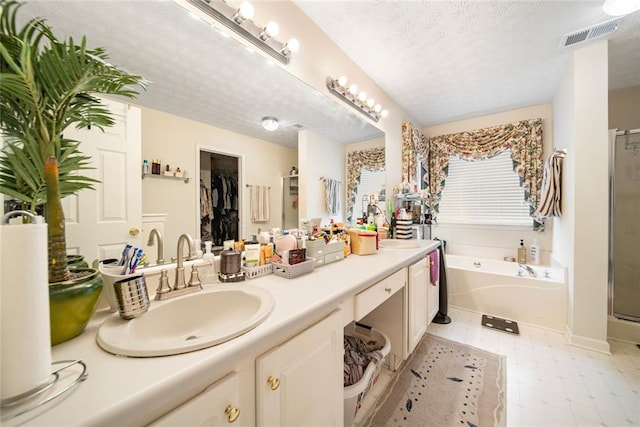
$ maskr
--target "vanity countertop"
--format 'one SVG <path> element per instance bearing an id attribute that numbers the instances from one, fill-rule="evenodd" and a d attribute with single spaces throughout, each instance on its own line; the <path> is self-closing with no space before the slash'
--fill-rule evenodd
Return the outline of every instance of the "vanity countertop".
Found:
<path id="1" fill-rule="evenodd" d="M 154 408 L 162 407 L 168 412 L 176 403 L 176 396 L 193 394 L 233 370 L 238 360 L 263 352 L 294 335 L 307 325 L 319 320 L 347 299 L 394 272 L 411 264 L 439 246 L 439 241 L 424 240 L 419 248 L 401 249 L 382 248 L 374 254 L 365 256 L 351 255 L 344 260 L 320 267 L 309 274 L 292 279 L 269 275 L 243 282 L 270 290 L 275 299 L 275 306 L 270 316 L 256 328 L 230 341 L 208 348 L 180 355 L 148 358 L 131 358 L 115 356 L 104 351 L 96 344 L 96 335 L 99 327 L 108 316 L 116 315 L 105 311 L 96 313 L 84 333 L 78 337 L 52 348 L 52 361 L 81 359 L 87 364 L 88 378 L 69 393 L 44 407 L 12 420 L 10 424 L 18 422 L 28 425 L 56 426 L 62 425 L 142 425 L 154 419 L 148 419 Z"/>

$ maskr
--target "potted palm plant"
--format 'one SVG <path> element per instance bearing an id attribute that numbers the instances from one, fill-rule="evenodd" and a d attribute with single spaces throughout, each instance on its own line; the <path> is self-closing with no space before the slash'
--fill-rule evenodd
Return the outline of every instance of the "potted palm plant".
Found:
<path id="1" fill-rule="evenodd" d="M 101 94 L 115 95 L 132 98 L 138 95 L 136 87 L 145 88 L 145 82 L 142 77 L 119 69 L 107 62 L 108 56 L 104 48 L 88 48 L 85 37 L 78 44 L 71 38 L 60 40 L 55 36 L 51 27 L 41 18 L 31 19 L 19 26 L 17 16 L 21 4 L 13 0 L 0 0 L 0 122 L 4 143 L 0 160 L 0 192 L 21 201 L 23 209 L 34 212 L 43 205 L 48 229 L 48 249 L 52 344 L 64 341 L 82 332 L 95 307 L 101 288 L 101 281 L 96 271 L 91 269 L 70 270 L 67 261 L 64 211 L 60 199 L 84 189 L 93 189 L 98 181 L 79 174 L 90 167 L 90 158 L 80 152 L 80 142 L 63 137 L 65 130 L 71 127 L 82 128 L 94 126 L 102 129 L 113 125 L 114 121 L 108 109 L 97 96 Z M 66 293 L 81 278 L 76 276 L 92 277 L 100 283 L 82 286 L 74 295 L 81 298 L 70 305 Z"/>

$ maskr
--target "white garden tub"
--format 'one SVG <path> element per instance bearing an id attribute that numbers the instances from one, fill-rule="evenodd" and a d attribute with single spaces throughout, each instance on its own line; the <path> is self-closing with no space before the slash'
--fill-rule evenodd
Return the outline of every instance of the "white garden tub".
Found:
<path id="1" fill-rule="evenodd" d="M 446 254 L 448 301 L 451 306 L 557 330 L 564 331 L 567 320 L 567 289 L 565 277 L 565 269 L 542 266 L 529 266 L 536 272 L 536 277 L 532 277 L 526 270 L 520 267 L 518 263 L 459 255 Z"/>

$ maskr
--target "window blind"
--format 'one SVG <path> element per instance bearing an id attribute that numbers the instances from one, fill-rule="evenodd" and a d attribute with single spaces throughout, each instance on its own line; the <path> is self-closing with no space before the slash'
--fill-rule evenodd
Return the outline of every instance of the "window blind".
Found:
<path id="1" fill-rule="evenodd" d="M 513 170 L 510 150 L 507 150 L 492 158 L 479 161 L 469 161 L 460 159 L 451 155 L 448 174 L 442 194 L 437 222 L 447 224 L 511 225 L 518 226 L 531 226 L 532 220 L 529 216 L 529 207 L 524 201 L 524 191 L 519 186 L 519 177 Z"/>
<path id="2" fill-rule="evenodd" d="M 356 196 L 352 216 L 352 220 L 362 217 L 362 213 L 366 211 L 369 196 L 372 196 L 376 193 L 380 193 L 385 182 L 385 171 L 380 171 L 376 172 L 366 169 L 361 170 L 360 182 L 357 188 Z"/>

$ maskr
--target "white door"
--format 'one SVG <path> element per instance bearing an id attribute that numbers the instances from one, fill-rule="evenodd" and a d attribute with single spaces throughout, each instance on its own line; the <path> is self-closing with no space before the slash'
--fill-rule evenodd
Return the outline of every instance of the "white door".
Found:
<path id="1" fill-rule="evenodd" d="M 428 258 L 424 258 L 410 266 L 409 271 L 408 302 L 408 315 L 409 319 L 408 330 L 409 339 L 408 340 L 408 353 L 411 354 L 426 332 L 428 322 L 427 318 L 428 304 L 429 269 Z"/>
<path id="2" fill-rule="evenodd" d="M 343 426 L 343 344 L 342 313 L 337 311 L 328 317 L 281 345 L 256 360 L 256 393 L 257 425 L 266 427 Z"/>
<path id="3" fill-rule="evenodd" d="M 76 196 L 70 196 L 62 200 L 66 219 L 67 253 L 84 255 L 89 264 L 96 259 L 119 257 L 125 244 L 129 243 L 140 248 L 141 244 L 140 231 L 142 227 L 141 186 L 141 112 L 139 108 L 122 103 L 109 100 L 103 100 L 111 110 L 115 121 L 114 126 L 101 130 L 97 128 L 66 131 L 65 136 L 82 142 L 79 150 L 92 157 L 92 170 L 83 171 L 85 175 L 99 179 L 101 183 L 95 185 L 95 190 L 83 190 Z"/>

